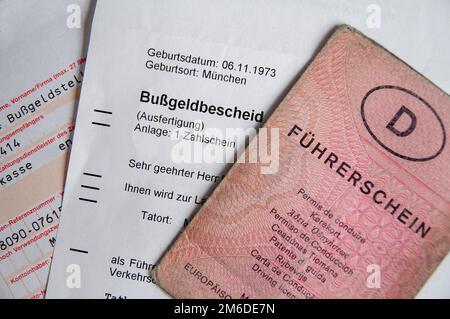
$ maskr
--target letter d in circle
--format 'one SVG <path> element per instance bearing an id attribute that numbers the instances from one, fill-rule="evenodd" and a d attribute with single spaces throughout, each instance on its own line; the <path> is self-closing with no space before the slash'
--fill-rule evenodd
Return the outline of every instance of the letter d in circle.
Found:
<path id="1" fill-rule="evenodd" d="M 409 135 L 413 132 L 416 127 L 417 123 L 417 119 L 415 115 L 411 110 L 404 106 L 402 106 L 399 110 L 394 116 L 391 120 L 386 127 L 389 130 L 397 136 L 401 137 L 405 137 Z M 402 116 L 408 116 L 410 120 L 410 124 L 408 128 L 406 129 L 400 130 L 395 127 L 398 121 Z"/>

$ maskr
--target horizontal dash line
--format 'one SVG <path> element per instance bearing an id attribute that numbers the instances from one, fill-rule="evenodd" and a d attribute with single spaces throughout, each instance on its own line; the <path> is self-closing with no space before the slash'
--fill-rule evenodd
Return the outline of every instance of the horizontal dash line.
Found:
<path id="1" fill-rule="evenodd" d="M 94 190 L 100 190 L 100 188 L 96 187 L 89 186 L 85 185 L 81 185 L 82 189 L 83 188 Z"/>
<path id="2" fill-rule="evenodd" d="M 101 178 L 103 177 L 100 175 L 88 173 L 83 173 L 83 175 L 92 177 Z"/>
<path id="3" fill-rule="evenodd" d="M 97 201 L 95 200 L 83 198 L 79 198 L 80 201 L 84 201 L 93 203 L 97 203 Z"/>
<path id="4" fill-rule="evenodd" d="M 112 115 L 113 113 L 109 111 L 105 111 L 96 109 L 94 109 L 94 112 L 106 114 Z"/>
<path id="5" fill-rule="evenodd" d="M 72 248 L 70 248 L 70 251 L 81 253 L 86 254 L 88 254 L 88 251 L 81 250 Z"/>
<path id="6" fill-rule="evenodd" d="M 111 125 L 102 123 L 94 122 L 91 123 L 94 125 L 106 127 L 111 127 Z"/>

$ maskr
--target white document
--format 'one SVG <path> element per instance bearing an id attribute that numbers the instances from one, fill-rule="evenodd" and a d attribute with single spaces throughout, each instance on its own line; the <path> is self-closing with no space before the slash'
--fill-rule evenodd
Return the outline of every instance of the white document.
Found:
<path id="1" fill-rule="evenodd" d="M 85 25 L 89 19 L 90 0 L 66 0 L 62 1 L 44 0 L 1 0 L 0 5 L 0 298 L 43 298 L 47 281 L 60 213 L 67 160 L 72 143 L 72 134 L 75 110 L 81 82 L 83 78 Z"/>
<path id="2" fill-rule="evenodd" d="M 48 287 L 47 298 L 162 298 L 167 296 L 155 285 L 149 272 L 189 218 L 196 212 L 231 164 L 210 162 L 211 156 L 221 153 L 228 162 L 243 144 L 242 139 L 234 139 L 225 134 L 229 128 L 251 129 L 261 126 L 329 32 L 338 24 L 348 23 L 375 39 L 448 91 L 450 87 L 446 74 L 450 69 L 447 53 L 450 45 L 444 41 L 448 27 L 449 2 L 443 1 L 415 1 L 407 6 L 401 1 L 378 1 L 379 7 L 368 6 L 372 1 L 318 1 L 196 0 L 190 1 L 98 0 L 92 31 L 87 64 L 66 188 L 61 225 Z"/>

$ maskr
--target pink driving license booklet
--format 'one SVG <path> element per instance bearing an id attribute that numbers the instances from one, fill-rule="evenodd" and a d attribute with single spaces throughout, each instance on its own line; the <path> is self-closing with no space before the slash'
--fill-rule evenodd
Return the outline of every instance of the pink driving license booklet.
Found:
<path id="1" fill-rule="evenodd" d="M 235 165 L 204 206 L 162 259 L 155 272 L 159 286 L 176 298 L 404 298 L 413 298 L 449 250 L 450 242 L 450 160 L 446 130 L 450 127 L 450 97 L 399 59 L 360 33 L 345 25 L 337 29 L 263 128 L 268 131 L 279 130 L 279 139 L 269 141 L 279 146 L 279 167 L 272 174 L 262 173 L 263 164 L 244 161 Z M 243 157 L 254 151 L 256 143 L 251 143 Z"/>

